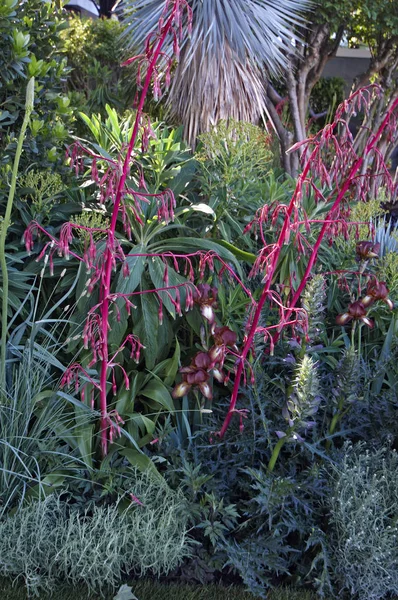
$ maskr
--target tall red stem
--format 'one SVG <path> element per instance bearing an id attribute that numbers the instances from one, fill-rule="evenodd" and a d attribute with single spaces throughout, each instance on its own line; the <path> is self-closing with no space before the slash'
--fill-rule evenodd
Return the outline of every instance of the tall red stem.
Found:
<path id="1" fill-rule="evenodd" d="M 102 455 L 106 456 L 108 447 L 107 393 L 107 376 L 109 365 L 109 353 L 108 344 L 110 293 L 111 280 L 116 226 L 121 202 L 124 192 L 125 183 L 129 172 L 130 162 L 138 134 L 145 101 L 150 85 L 155 67 L 160 55 L 165 40 L 172 27 L 175 16 L 176 6 L 174 6 L 169 17 L 161 29 L 160 35 L 148 67 L 138 106 L 133 129 L 124 161 L 121 176 L 118 184 L 107 240 L 104 263 L 104 275 L 101 281 L 100 298 L 102 303 L 101 307 L 102 353 L 100 379 L 100 408 L 101 418 L 100 422 Z"/>
<path id="2" fill-rule="evenodd" d="M 282 228 L 277 241 L 271 265 L 267 275 L 267 279 L 258 302 L 252 322 L 241 353 L 235 377 L 229 408 L 219 433 L 221 439 L 224 435 L 236 410 L 236 405 L 246 358 L 252 347 L 254 337 L 256 333 L 262 309 L 268 296 L 283 245 L 290 220 L 295 204 L 302 189 L 302 185 L 310 171 L 312 162 L 318 151 L 316 147 L 307 161 L 303 171 L 299 178 L 296 188 L 288 207 Z M 290 303 L 288 311 L 284 317 L 287 322 L 305 287 L 317 258 L 318 252 L 327 230 L 332 215 L 341 202 L 349 188 L 364 159 L 360 156 L 355 162 L 324 222 L 313 249 L 302 280 Z M 364 151 L 365 156 L 371 152 L 387 125 L 392 113 L 398 105 L 398 98 L 390 108 L 378 131 Z M 280 335 L 276 334 L 274 342 Z"/>
<path id="3" fill-rule="evenodd" d="M 235 377 L 234 384 L 228 411 L 218 436 L 222 438 L 227 430 L 230 422 L 235 411 L 241 379 L 245 365 L 246 358 L 252 346 L 253 340 L 256 333 L 262 309 L 268 296 L 274 275 L 286 236 L 286 234 L 294 207 L 301 191 L 301 184 L 305 179 L 310 169 L 310 159 L 307 163 L 303 172 L 300 176 L 298 184 L 288 206 L 283 225 L 276 244 L 272 261 L 269 271 L 267 274 L 267 279 L 258 302 L 254 316 L 241 353 Z M 314 150 L 311 156 L 315 154 Z"/>

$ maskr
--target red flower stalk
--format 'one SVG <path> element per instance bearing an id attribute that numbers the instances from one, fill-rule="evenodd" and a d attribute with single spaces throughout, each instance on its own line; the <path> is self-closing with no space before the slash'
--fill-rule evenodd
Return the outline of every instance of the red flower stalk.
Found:
<path id="1" fill-rule="evenodd" d="M 297 207 L 308 183 L 314 186 L 315 178 L 319 178 L 322 184 L 331 188 L 330 197 L 336 197 L 322 225 L 316 241 L 311 250 L 304 274 L 290 301 L 289 309 L 283 314 L 283 320 L 273 338 L 274 343 L 278 340 L 281 330 L 289 320 L 311 275 L 313 267 L 316 262 L 321 244 L 326 235 L 334 234 L 331 226 L 338 222 L 340 208 L 344 203 L 346 194 L 355 188 L 357 198 L 364 199 L 370 185 L 366 172 L 361 176 L 361 169 L 369 156 L 373 154 L 375 162 L 382 167 L 382 177 L 391 188 L 391 178 L 382 164 L 376 146 L 382 135 L 394 125 L 394 114 L 398 106 L 398 98 L 392 102 L 385 117 L 376 133 L 372 135 L 362 154 L 358 156 L 352 143 L 352 138 L 347 126 L 339 143 L 335 130 L 344 122 L 343 115 L 344 111 L 361 111 L 361 104 L 368 105 L 371 90 L 378 90 L 377 86 L 371 86 L 356 92 L 342 104 L 336 113 L 335 121 L 327 126 L 312 138 L 295 145 L 291 150 L 296 150 L 300 145 L 305 147 L 302 154 L 303 170 L 298 178 L 295 191 L 288 205 L 284 209 L 284 215 L 278 238 L 275 244 L 265 244 L 253 269 L 254 274 L 261 269 L 265 268 L 264 285 L 254 313 L 250 319 L 244 344 L 240 355 L 228 412 L 219 433 L 221 438 L 225 435 L 233 415 L 237 413 L 236 405 L 242 377 L 245 370 L 247 356 L 252 349 L 254 337 L 259 330 L 258 326 L 264 304 L 272 295 L 271 287 L 284 245 L 288 242 L 290 233 L 294 229 L 297 222 Z M 326 167 L 322 153 L 329 147 L 334 148 L 330 169 Z M 357 309 L 363 319 L 367 317 L 361 314 L 365 307 Z M 376 253 L 374 245 L 370 251 Z"/>
<path id="2" fill-rule="evenodd" d="M 114 260 L 113 250 L 115 243 L 115 232 L 119 211 L 124 193 L 126 180 L 129 173 L 129 166 L 141 122 L 145 100 L 154 75 L 158 86 L 158 80 L 156 64 L 162 55 L 162 48 L 167 36 L 173 31 L 174 26 L 180 31 L 181 11 L 185 7 L 190 15 L 190 9 L 185 0 L 174 0 L 171 4 L 169 0 L 165 3 L 165 11 L 159 24 L 159 30 L 154 41 L 147 44 L 146 60 L 149 62 L 137 109 L 135 121 L 132 133 L 125 157 L 121 176 L 119 180 L 116 192 L 112 217 L 108 233 L 108 241 L 105 252 L 103 275 L 100 292 L 102 336 L 103 343 L 102 347 L 103 353 L 100 377 L 101 442 L 103 455 L 107 455 L 108 439 L 107 431 L 109 424 L 107 420 L 107 376 L 109 365 L 108 345 L 110 292 L 111 276 Z M 166 12 L 170 8 L 170 13 L 166 20 Z"/>
<path id="3" fill-rule="evenodd" d="M 68 151 L 71 166 L 77 174 L 85 168 L 81 150 L 92 158 L 92 177 L 100 187 L 100 202 L 113 201 L 113 207 L 110 225 L 105 232 L 107 236 L 104 253 L 97 257 L 93 235 L 94 229 L 68 223 L 62 227 L 59 240 L 48 234 L 36 222 L 29 225 L 25 233 L 25 242 L 29 253 L 33 248 L 33 234 L 44 233 L 52 240 L 44 248 L 39 258 L 44 257 L 52 266 L 54 252 L 67 259 L 71 256 L 86 263 L 87 268 L 92 271 L 85 294 L 90 294 L 99 283 L 99 304 L 90 310 L 83 333 L 84 345 L 92 351 L 91 367 L 100 360 L 100 383 L 95 385 L 99 390 L 101 445 L 103 455 L 107 454 L 108 445 L 120 431 L 122 420 L 117 413 L 107 413 L 108 375 L 112 374 L 112 390 L 116 389 L 114 370 L 117 366 L 121 370 L 128 388 L 127 374 L 121 365 L 115 361 L 116 354 L 110 357 L 108 345 L 110 306 L 118 298 L 126 295 L 111 294 L 111 284 L 112 272 L 120 261 L 125 262 L 125 257 L 120 243 L 116 237 L 116 227 L 120 213 L 126 235 L 130 237 L 130 223 L 124 200 L 128 194 L 133 201 L 128 202 L 131 212 L 138 223 L 143 224 L 141 217 L 141 202 L 147 202 L 152 198 L 157 202 L 158 218 L 168 222 L 174 218 L 175 199 L 171 191 L 155 195 L 147 194 L 144 184 L 142 193 L 128 189 L 127 182 L 131 165 L 136 163 L 132 159 L 138 134 L 141 127 L 143 150 L 147 148 L 153 132 L 149 119 L 143 118 L 143 107 L 152 82 L 155 94 L 160 95 L 160 75 L 165 72 L 166 86 L 169 82 L 172 59 L 161 51 L 167 36 L 171 34 L 174 39 L 174 47 L 177 52 L 182 33 L 182 12 L 187 11 L 189 25 L 192 18 L 192 11 L 186 0 L 165 0 L 163 12 L 159 21 L 158 30 L 150 35 L 147 41 L 144 55 L 139 57 L 145 64 L 145 75 L 138 102 L 133 130 L 123 159 L 109 160 L 90 151 L 76 143 Z M 82 229 L 87 233 L 83 259 L 70 251 L 74 229 Z M 78 373 L 83 371 L 74 364 L 64 375 L 62 383 L 69 385 L 73 382 L 78 391 Z M 121 352 L 128 341 L 131 345 L 133 358 L 138 361 L 142 344 L 133 336 L 128 337 L 117 352 Z M 178 285 L 163 290 L 173 289 L 175 297 L 173 301 L 177 312 L 181 312 Z M 99 178 L 97 160 L 107 163 L 105 173 Z M 186 302 L 191 303 L 192 294 L 188 292 Z M 128 298 L 124 298 L 128 309 L 132 305 Z M 141 182 L 142 173 L 138 167 Z M 158 293 L 160 289 L 149 292 Z"/>

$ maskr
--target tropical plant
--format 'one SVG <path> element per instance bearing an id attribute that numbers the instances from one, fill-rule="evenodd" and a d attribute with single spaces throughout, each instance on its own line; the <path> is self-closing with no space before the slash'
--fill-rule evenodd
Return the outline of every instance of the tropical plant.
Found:
<path id="1" fill-rule="evenodd" d="M 95 140 L 91 146 L 79 140 L 69 149 L 70 163 L 77 173 L 89 169 L 91 178 L 85 186 L 96 184 L 100 192 L 95 193 L 89 209 L 61 227 L 58 238 L 37 221 L 31 222 L 25 233 L 26 250 L 35 252 L 48 263 L 51 274 L 57 254 L 81 263 L 77 297 L 78 302 L 73 328 L 80 325 L 84 348 L 80 362 L 71 363 L 62 380 L 63 385 L 72 386 L 86 403 L 95 403 L 98 394 L 101 416 L 102 451 L 105 455 L 109 446 L 122 432 L 138 449 L 137 436 L 141 447 L 153 438 L 154 422 L 135 410 L 136 396 L 153 417 L 162 411 L 173 412 L 174 408 L 169 389 L 179 361 L 179 343 L 175 342 L 174 355 L 169 358 L 173 338 L 172 321 L 182 315 L 182 310 L 190 310 L 195 302 L 195 265 L 199 281 L 216 269 L 217 275 L 237 279 L 235 271 L 226 261 L 237 264 L 231 252 L 207 241 L 185 236 L 169 237 L 178 229 L 192 233 L 182 224 L 173 222 L 176 215 L 176 201 L 173 191 L 166 187 L 171 178 L 182 191 L 192 175 L 188 164 L 188 179 L 183 169 L 189 161 L 184 147 L 178 140 L 179 133 L 166 131 L 156 140 L 153 126 L 143 113 L 144 102 L 152 79 L 159 85 L 157 61 L 162 54 L 162 45 L 167 36 L 179 36 L 182 12 L 191 10 L 183 0 L 165 6 L 165 21 L 161 21 L 154 46 L 148 46 L 146 59 L 152 65 L 146 75 L 137 112 L 120 123 L 114 110 L 107 108 L 108 119 L 103 124 L 100 117 L 83 117 Z M 121 387 L 123 391 L 108 410 L 110 392 L 116 395 Z M 143 355 L 148 373 L 135 368 Z M 125 415 L 129 421 L 130 432 L 122 428 Z M 115 283 L 112 274 L 116 267 L 119 271 Z M 181 214 L 193 212 L 188 208 L 182 208 Z M 220 267 L 214 267 L 215 258 L 219 261 Z M 109 323 L 114 317 L 115 321 L 111 329 Z M 130 329 L 129 315 L 133 321 Z"/>
<path id="2" fill-rule="evenodd" d="M 394 121 L 398 103 L 398 99 L 393 103 L 377 132 L 370 139 L 365 148 L 365 154 L 358 155 L 350 143 L 351 137 L 346 131 L 342 138 L 334 133 L 345 111 L 349 112 L 357 102 L 368 102 L 366 92 L 358 91 L 336 112 L 336 120 L 303 145 L 304 170 L 298 179 L 295 191 L 288 205 L 275 204 L 269 209 L 259 211 L 250 227 L 256 226 L 264 245 L 260 251 L 252 269 L 252 274 L 264 273 L 263 286 L 255 309 L 246 327 L 246 338 L 240 354 L 240 361 L 236 372 L 229 411 L 220 432 L 221 437 L 225 434 L 233 415 L 237 413 L 236 404 L 239 392 L 241 378 L 246 368 L 251 368 L 246 359 L 250 355 L 255 336 L 261 334 L 270 344 L 271 353 L 284 325 L 296 325 L 305 314 L 300 311 L 298 304 L 318 258 L 323 241 L 328 238 L 333 240 L 339 232 L 347 235 L 347 225 L 344 205 L 347 200 L 347 194 L 355 189 L 356 199 L 363 199 L 373 184 L 373 178 L 369 179 L 365 173 L 357 179 L 368 156 L 372 155 L 379 140 Z M 292 245 L 298 248 L 303 271 L 300 278 L 296 277 L 292 291 L 288 290 L 288 302 L 285 304 L 281 296 L 272 287 L 275 281 L 275 275 L 282 262 L 287 244 L 289 240 L 294 240 Z M 306 251 L 307 242 L 300 230 L 302 223 L 299 207 L 304 206 L 303 198 L 309 194 L 309 190 L 314 190 L 316 204 L 321 205 L 325 202 L 322 218 L 311 219 L 304 212 L 304 224 L 308 232 L 315 226 L 315 240 Z M 259 325 L 264 305 L 271 300 L 279 305 L 279 318 L 276 324 L 270 323 L 264 327 Z M 276 223 L 279 233 L 276 241 L 268 242 L 266 235 L 266 226 L 269 222 Z M 328 164 L 327 153 L 327 146 L 332 143 L 334 160 Z M 344 153 L 335 155 L 335 148 L 347 143 Z M 386 168 L 381 176 L 391 185 L 391 179 Z M 361 309 L 356 318 L 364 317 L 366 312 Z M 369 251 L 374 247 L 364 244 Z M 307 184 L 312 172 L 311 185 Z M 351 160 L 346 162 L 348 152 Z M 307 253 L 308 259 L 304 262 L 304 257 Z"/>
<path id="3" fill-rule="evenodd" d="M 249 1 L 235 0 L 229 5 L 220 0 L 214 0 L 203 3 L 198 0 L 190 0 L 189 5 L 193 13 L 191 39 L 185 38 L 181 46 L 181 57 L 167 101 L 172 116 L 177 118 L 184 124 L 184 135 L 191 145 L 195 143 L 198 133 L 207 130 L 221 119 L 256 122 L 266 111 L 262 71 L 264 68 L 273 73 L 279 72 L 287 63 L 287 55 L 294 51 L 293 39 L 298 43 L 293 30 L 296 23 L 304 24 L 302 13 L 309 3 L 305 0 L 284 0 L 278 3 L 270 0 Z M 164 0 L 131 0 L 125 4 L 124 14 L 126 27 L 123 35 L 129 48 L 134 48 L 141 52 L 148 35 L 153 29 L 163 10 Z M 171 55 L 171 42 L 166 48 L 166 54 Z"/>

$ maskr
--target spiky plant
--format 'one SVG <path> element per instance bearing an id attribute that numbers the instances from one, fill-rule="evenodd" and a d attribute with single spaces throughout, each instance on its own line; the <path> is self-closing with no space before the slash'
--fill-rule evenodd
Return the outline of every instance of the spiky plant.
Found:
<path id="1" fill-rule="evenodd" d="M 318 274 L 311 279 L 304 290 L 302 298 L 302 306 L 307 314 L 308 327 L 307 336 L 310 343 L 312 344 L 319 340 L 320 333 L 324 326 L 324 314 L 326 307 L 326 292 L 325 279 L 323 275 Z"/>
<path id="2" fill-rule="evenodd" d="M 310 5 L 310 0 L 197 0 L 188 0 L 193 12 L 192 35 L 184 43 L 168 99 L 168 106 L 172 116 L 179 118 L 184 123 L 186 139 L 193 144 L 199 132 L 206 131 L 220 120 L 232 118 L 238 121 L 256 122 L 266 112 L 263 70 L 276 74 L 287 65 L 289 54 L 293 53 L 296 39 L 294 28 L 296 24 L 304 22 L 300 13 Z M 165 0 L 127 0 L 125 8 L 125 20 L 127 26 L 123 35 L 129 47 L 142 48 L 148 35 L 153 29 L 161 15 Z M 168 55 L 172 54 L 171 43 L 165 51 Z"/>

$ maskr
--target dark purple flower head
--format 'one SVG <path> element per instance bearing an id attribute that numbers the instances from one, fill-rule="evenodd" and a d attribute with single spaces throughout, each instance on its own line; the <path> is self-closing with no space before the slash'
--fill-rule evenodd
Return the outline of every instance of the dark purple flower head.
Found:
<path id="1" fill-rule="evenodd" d="M 394 307 L 393 302 L 388 298 L 389 290 L 384 282 L 373 281 L 368 284 L 366 296 L 361 300 L 362 304 L 366 307 L 370 306 L 376 301 L 380 300 L 387 304 L 391 311 Z"/>
<path id="2" fill-rule="evenodd" d="M 236 344 L 237 338 L 237 334 L 226 326 L 221 327 L 216 327 L 214 331 L 214 338 L 216 345 L 222 345 L 232 347 Z"/>
<path id="3" fill-rule="evenodd" d="M 358 261 L 363 261 L 368 260 L 372 258 L 378 258 L 380 251 L 380 244 L 369 241 L 359 241 L 356 246 L 356 253 Z"/>
<path id="4" fill-rule="evenodd" d="M 363 301 L 355 301 L 349 305 L 347 312 L 338 316 L 336 319 L 337 324 L 341 325 L 345 325 L 352 320 L 362 322 L 371 328 L 374 326 L 373 321 L 366 316 L 366 308 L 362 302 Z"/>

